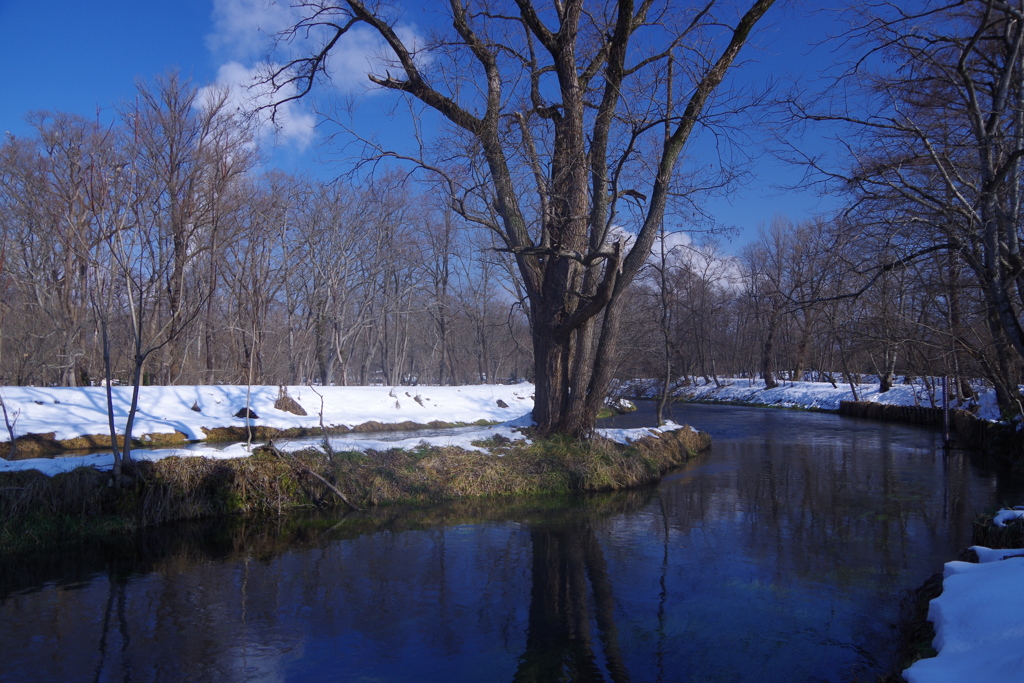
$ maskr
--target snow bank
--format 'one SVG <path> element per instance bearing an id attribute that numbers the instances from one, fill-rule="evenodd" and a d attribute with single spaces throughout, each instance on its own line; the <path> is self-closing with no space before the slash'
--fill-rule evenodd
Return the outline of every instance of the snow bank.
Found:
<path id="1" fill-rule="evenodd" d="M 471 423 L 483 420 L 500 423 L 494 426 L 458 428 L 433 436 L 403 438 L 397 433 L 386 439 L 370 435 L 352 434 L 329 437 L 332 449 L 361 451 L 417 448 L 423 446 L 451 446 L 478 451 L 486 450 L 472 443 L 499 436 L 511 440 L 524 439 L 520 429 L 532 424 L 533 384 L 447 387 L 287 387 L 288 394 L 309 413 L 305 418 L 273 408 L 280 392 L 277 386 L 251 387 L 248 406 L 258 416 L 252 424 L 281 429 L 319 427 L 321 409 L 325 427 L 352 426 L 373 422 L 388 424 L 411 422 L 426 424 L 434 421 Z M 245 419 L 233 416 L 246 406 L 246 386 L 171 386 L 141 388 L 134 435 L 183 432 L 190 441 L 204 438 L 203 428 L 245 426 Z M 16 437 L 28 433 L 54 433 L 57 440 L 108 432 L 104 388 L 56 388 L 2 387 L 0 393 L 15 421 Z M 8 461 L 0 458 L 0 472 L 36 469 L 50 476 L 84 466 L 105 470 L 113 467 L 113 455 L 99 454 Z M 153 461 L 176 456 L 227 458 L 247 457 L 250 452 L 244 443 L 191 445 L 187 448 L 133 449 L 134 459 Z M 669 424 L 663 428 L 598 430 L 606 437 L 622 443 L 681 427 Z M 130 405 L 131 387 L 115 387 L 114 408 L 116 425 L 123 426 Z M 276 443 L 283 450 L 295 450 L 309 446 L 309 439 Z"/>
<path id="2" fill-rule="evenodd" d="M 425 424 L 436 421 L 472 423 L 481 420 L 503 423 L 495 427 L 456 430 L 443 436 L 389 441 L 361 439 L 357 436 L 332 438 L 334 448 L 348 450 L 369 450 L 416 447 L 424 443 L 431 445 L 455 445 L 473 449 L 471 442 L 499 435 L 509 438 L 520 438 L 514 427 L 528 424 L 533 407 L 533 384 L 523 383 L 515 385 L 482 385 L 451 387 L 287 387 L 288 394 L 306 410 L 308 416 L 300 416 L 273 408 L 280 392 L 277 386 L 251 387 L 248 402 L 250 408 L 258 417 L 251 423 L 278 429 L 319 427 L 321 409 L 325 427 L 352 427 L 369 422 L 388 424 L 411 422 Z M 246 386 L 164 386 L 140 388 L 139 405 L 133 435 L 181 432 L 190 440 L 204 439 L 203 428 L 244 427 L 247 420 L 234 416 L 246 406 Z M 101 387 L 61 388 L 1 387 L 0 394 L 15 425 L 15 435 L 53 433 L 58 440 L 108 432 L 105 389 Z M 86 455 L 6 461 L 0 458 L 0 472 L 36 469 L 51 475 L 85 465 L 108 470 L 114 462 L 111 454 Z M 249 453 L 244 444 L 191 446 L 188 451 L 172 448 L 133 450 L 133 459 L 152 460 L 184 455 L 217 458 L 246 457 Z M 115 421 L 121 432 L 129 411 L 131 387 L 113 388 Z M 8 441 L 6 430 L 1 430 L 0 441 Z"/>
<path id="3" fill-rule="evenodd" d="M 1012 509 L 1004 509 L 999 511 L 994 517 L 993 522 L 996 526 L 1003 527 L 1010 521 L 1020 519 L 1024 519 L 1024 507 L 1019 506 Z"/>
<path id="4" fill-rule="evenodd" d="M 945 565 L 942 595 L 930 602 L 928 619 L 934 623 L 936 634 L 933 645 L 939 654 L 935 657 L 918 661 L 902 674 L 909 683 L 958 683 L 964 681 L 975 683 L 1024 681 L 1024 593 L 1021 589 L 1024 579 L 1024 550 L 996 550 L 975 546 L 981 563 L 950 562 Z"/>
<path id="5" fill-rule="evenodd" d="M 731 378 L 719 378 L 720 386 L 698 378 L 698 383 L 673 389 L 673 396 L 684 399 L 787 407 L 838 410 L 840 402 L 856 400 L 890 405 L 931 407 L 941 405 L 941 390 L 934 390 L 930 397 L 928 389 L 920 383 L 896 384 L 887 392 L 880 392 L 878 383 L 865 383 L 858 385 L 856 397 L 848 384 L 837 383 L 837 388 L 826 382 L 781 382 L 775 389 L 766 389 L 763 379 Z M 969 406 L 959 401 L 951 403 L 951 408 L 971 409 L 979 418 L 997 421 L 1000 417 L 993 390 L 977 387 L 979 399 Z M 662 388 L 658 380 L 636 380 L 617 386 L 616 393 L 628 396 L 657 397 Z"/>
<path id="6" fill-rule="evenodd" d="M 671 421 L 667 421 L 662 427 L 624 429 L 596 429 L 597 433 L 601 436 L 621 444 L 627 444 L 633 441 L 646 437 L 680 429 L 684 427 Z M 693 427 L 688 427 L 690 430 L 695 431 Z"/>
<path id="7" fill-rule="evenodd" d="M 533 407 L 533 384 L 523 383 L 515 385 L 485 385 L 450 387 L 323 387 L 295 386 L 287 387 L 288 394 L 306 410 L 307 416 L 299 416 L 273 408 L 280 392 L 277 386 L 253 386 L 247 404 L 258 417 L 252 423 L 278 429 L 319 427 L 321 399 L 317 392 L 323 396 L 323 423 L 329 427 L 351 427 L 368 422 L 397 423 L 408 421 L 425 424 L 434 421 L 471 423 L 480 420 L 503 422 L 530 413 Z M 247 405 L 246 386 L 152 386 L 140 388 L 139 405 L 133 435 L 181 432 L 190 440 L 204 439 L 203 428 L 245 427 L 245 419 L 234 416 Z M 57 441 L 87 435 L 108 435 L 105 388 L 99 387 L 61 388 L 1 387 L 0 394 L 15 424 L 15 435 L 55 433 Z M 125 424 L 131 399 L 132 387 L 113 387 L 115 422 L 120 429 Z M 0 429 L 0 442 L 9 440 L 6 430 Z"/>

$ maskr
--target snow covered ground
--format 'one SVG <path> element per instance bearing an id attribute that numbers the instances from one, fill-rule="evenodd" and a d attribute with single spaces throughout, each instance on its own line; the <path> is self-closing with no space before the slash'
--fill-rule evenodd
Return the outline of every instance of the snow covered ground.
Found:
<path id="1" fill-rule="evenodd" d="M 192 442 L 205 439 L 204 428 L 245 427 L 246 420 L 235 416 L 247 405 L 258 416 L 252 424 L 279 429 L 296 428 L 317 429 L 322 417 L 325 427 L 352 427 L 369 422 L 388 424 L 407 422 L 426 424 L 434 421 L 471 423 L 481 420 L 502 423 L 493 427 L 453 430 L 437 435 L 382 440 L 359 435 L 331 436 L 332 447 L 341 450 L 373 450 L 416 447 L 423 443 L 474 448 L 471 443 L 497 434 L 509 438 L 520 438 L 516 428 L 528 424 L 533 405 L 533 385 L 525 383 L 514 385 L 477 385 L 454 387 L 324 387 L 292 386 L 285 389 L 308 413 L 302 417 L 273 407 L 281 392 L 277 386 L 180 386 L 142 387 L 133 435 L 144 440 L 146 435 L 179 432 Z M 26 434 L 53 434 L 56 440 L 108 434 L 105 389 L 101 387 L 66 388 L 54 387 L 0 387 L 0 397 L 6 406 L 17 437 Z M 673 395 L 685 399 L 802 408 L 838 409 L 840 401 L 855 399 L 850 386 L 825 382 L 782 382 L 778 388 L 765 389 L 763 380 L 720 378 L 721 386 L 698 379 L 696 383 L 676 388 Z M 889 392 L 881 393 L 877 383 L 864 383 L 857 386 L 857 400 L 897 405 L 935 405 L 940 400 L 921 383 L 895 385 Z M 0 458 L 0 471 L 37 469 L 52 475 L 81 465 L 109 468 L 113 456 L 103 454 L 6 461 Z M 183 454 L 219 458 L 243 457 L 249 454 L 244 443 L 189 446 L 187 453 L 180 448 L 140 449 L 133 451 L 138 459 L 156 459 Z M 658 380 L 635 380 L 617 387 L 617 394 L 654 397 L 661 392 Z M 115 424 L 123 429 L 131 399 L 131 387 L 113 388 Z M 972 409 L 982 418 L 996 419 L 994 392 L 982 388 Z M 606 437 L 626 442 L 651 432 L 646 430 L 607 430 Z M 8 441 L 7 431 L 0 428 L 0 441 Z"/>
<path id="2" fill-rule="evenodd" d="M 304 417 L 274 408 L 280 390 L 275 386 L 252 386 L 248 393 L 248 408 L 257 415 L 252 424 L 276 428 L 319 428 L 321 410 L 325 427 L 351 427 L 369 422 L 427 424 L 434 421 L 472 423 L 482 420 L 500 423 L 493 426 L 439 430 L 433 435 L 402 438 L 400 432 L 381 437 L 354 433 L 329 437 L 334 450 L 382 450 L 392 448 L 415 448 L 423 445 L 456 446 L 471 450 L 482 450 L 471 443 L 498 435 L 510 439 L 524 438 L 518 428 L 531 424 L 534 385 L 524 383 L 515 385 L 479 385 L 452 387 L 287 387 L 287 393 L 309 413 Z M 245 426 L 245 419 L 234 416 L 247 405 L 246 386 L 169 386 L 165 387 L 142 387 L 133 436 L 181 432 L 191 441 L 204 439 L 204 429 Z M 15 435 L 53 433 L 58 440 L 108 433 L 105 388 L 62 388 L 1 387 L 0 394 L 15 428 Z M 36 469 L 51 475 L 85 465 L 105 469 L 112 467 L 113 457 L 108 453 L 6 461 L 0 457 L 0 472 Z M 246 443 L 190 445 L 186 448 L 133 449 L 133 459 L 153 460 L 182 455 L 221 458 L 246 457 L 249 453 Z M 123 428 L 131 399 L 131 387 L 114 387 L 115 425 Z M 605 437 L 625 443 L 659 430 L 605 430 Z M 277 444 L 284 450 L 307 447 L 315 438 Z M 0 442 L 10 439 L 5 429 L 1 429 Z"/>
<path id="3" fill-rule="evenodd" d="M 719 378 L 720 386 L 697 377 L 697 384 L 676 387 L 672 392 L 673 396 L 690 400 L 713 401 L 759 405 L 837 410 L 841 401 L 866 401 L 892 405 L 934 407 L 941 407 L 941 388 L 936 385 L 929 389 L 919 380 L 911 384 L 896 383 L 888 392 L 880 392 L 878 382 L 862 381 L 856 388 L 856 398 L 850 386 L 837 381 L 837 387 L 828 382 L 796 382 L 780 381 L 780 386 L 766 390 L 763 379 L 732 378 Z M 978 400 L 967 405 L 959 401 L 951 401 L 950 407 L 970 409 L 981 419 L 995 420 L 999 418 L 994 391 L 977 385 Z M 661 388 L 660 380 L 648 380 L 627 381 L 616 388 L 616 393 L 625 396 L 647 397 L 654 398 L 660 396 Z"/>
<path id="4" fill-rule="evenodd" d="M 299 386 L 287 387 L 287 393 L 308 412 L 304 417 L 273 408 L 280 392 L 277 386 L 253 386 L 248 392 L 248 406 L 257 416 L 251 423 L 274 428 L 319 428 L 321 410 L 325 427 L 352 427 L 369 422 L 388 424 L 407 422 L 426 424 L 434 421 L 471 423 L 481 420 L 503 424 L 471 430 L 461 429 L 442 436 L 393 441 L 369 440 L 354 436 L 332 437 L 334 448 L 367 450 L 385 447 L 414 447 L 425 441 L 432 444 L 470 446 L 470 442 L 498 434 L 512 438 L 515 426 L 527 423 L 533 407 L 533 385 L 525 383 L 514 385 L 479 385 L 452 387 L 319 387 Z M 203 428 L 244 427 L 247 420 L 234 416 L 247 405 L 247 386 L 142 386 L 133 435 L 182 433 L 191 441 L 205 438 Z M 101 387 L 62 388 L 0 387 L 0 394 L 15 428 L 15 435 L 55 433 L 54 439 L 64 440 L 87 435 L 108 435 L 105 389 Z M 110 454 L 0 461 L 0 472 L 35 468 L 50 475 L 85 465 L 105 468 L 113 465 Z M 244 443 L 228 445 L 213 444 L 183 449 L 172 448 L 132 450 L 134 458 L 154 460 L 175 455 L 191 455 L 219 458 L 243 457 L 249 454 Z M 122 432 L 130 404 L 131 387 L 113 388 L 115 423 Z M 0 442 L 10 438 L 0 425 Z"/>
<path id="5" fill-rule="evenodd" d="M 247 405 L 259 417 L 254 422 L 262 426 L 283 429 L 293 427 L 318 428 L 322 409 L 324 425 L 350 427 L 372 421 L 386 423 L 443 421 L 447 422 L 506 421 L 530 412 L 533 407 L 533 385 L 524 383 L 515 385 L 480 385 L 453 387 L 320 387 L 298 386 L 286 387 L 288 395 L 299 403 L 308 414 L 304 417 L 273 408 L 280 392 L 277 386 L 252 386 L 247 399 L 247 386 L 149 386 L 140 388 L 139 408 L 133 431 L 135 435 L 183 432 L 189 440 L 205 439 L 203 428 L 245 426 L 245 419 L 234 416 Z M 15 435 L 55 433 L 58 440 L 93 434 L 108 435 L 105 388 L 99 387 L 62 388 L 54 387 L 0 387 L 0 395 L 15 423 Z M 123 427 L 130 405 L 132 387 L 113 387 L 115 423 Z M 0 440 L 8 440 L 6 430 L 1 429 Z"/>

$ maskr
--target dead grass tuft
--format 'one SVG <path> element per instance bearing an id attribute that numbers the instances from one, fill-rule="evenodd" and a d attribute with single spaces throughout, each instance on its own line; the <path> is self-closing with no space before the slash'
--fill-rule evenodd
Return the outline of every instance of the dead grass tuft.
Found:
<path id="1" fill-rule="evenodd" d="M 281 387 L 279 396 L 274 403 L 274 408 L 286 412 L 301 416 L 307 416 L 307 411 L 295 399 L 288 395 L 286 391 Z"/>
<path id="2" fill-rule="evenodd" d="M 61 443 L 55 439 L 55 432 L 41 434 L 26 434 L 15 439 L 17 459 L 27 459 L 62 451 Z M 8 457 L 10 446 L 10 442 L 0 442 L 0 457 Z"/>
<path id="3" fill-rule="evenodd" d="M 972 544 L 995 549 L 1003 549 L 1024 548 L 1024 520 L 1011 521 L 1001 528 L 993 523 L 994 515 L 984 515 L 975 520 L 972 535 Z"/>
<path id="4" fill-rule="evenodd" d="M 248 440 L 250 433 L 253 440 L 261 441 L 286 438 L 298 438 L 321 437 L 324 432 L 318 427 L 300 427 L 281 429 L 257 425 L 251 425 L 250 427 L 240 426 L 210 428 L 202 427 L 207 442 L 235 442 Z M 350 433 L 350 429 L 344 426 L 328 428 L 328 434 L 343 434 Z"/>
<path id="5" fill-rule="evenodd" d="M 202 427 L 206 441 L 215 442 L 246 441 L 251 430 L 253 440 L 263 441 L 290 438 L 321 438 L 326 430 L 327 435 L 341 435 L 353 433 L 405 431 L 432 428 L 434 429 L 469 426 L 464 422 L 449 423 L 440 421 L 433 421 L 425 424 L 408 421 L 397 423 L 386 423 L 371 421 L 350 427 L 343 425 L 326 426 L 323 430 L 319 426 L 278 429 L 260 425 L 223 427 L 211 428 Z M 481 426 L 490 426 L 498 423 L 483 420 L 473 424 Z"/>

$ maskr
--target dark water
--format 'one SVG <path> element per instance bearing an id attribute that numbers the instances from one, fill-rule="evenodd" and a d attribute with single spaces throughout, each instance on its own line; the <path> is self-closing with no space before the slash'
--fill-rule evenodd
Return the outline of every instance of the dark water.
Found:
<path id="1" fill-rule="evenodd" d="M 237 520 L 169 527 L 141 536 L 134 545 L 0 564 L 0 680 L 423 681 L 869 681 L 889 667 L 900 591 L 917 586 L 968 543 L 972 517 L 1002 502 L 1020 502 L 1020 490 L 981 467 L 965 452 L 943 453 L 934 431 L 795 411 L 692 405 L 676 409 L 676 418 L 713 433 L 714 449 L 654 488 L 575 501 L 533 500 L 503 505 L 473 501 L 421 510 L 389 509 L 340 517 L 290 516 L 263 525 Z"/>

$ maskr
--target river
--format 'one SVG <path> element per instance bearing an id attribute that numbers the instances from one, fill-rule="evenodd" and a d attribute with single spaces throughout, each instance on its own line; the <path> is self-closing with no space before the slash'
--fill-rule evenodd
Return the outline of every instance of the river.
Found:
<path id="1" fill-rule="evenodd" d="M 343 516 L 291 515 L 261 523 L 236 519 L 174 525 L 144 533 L 130 545 L 0 564 L 0 681 L 334 680 L 339 681 L 871 681 L 890 667 L 901 591 L 916 587 L 968 544 L 973 517 L 1003 502 L 1020 503 L 1021 488 L 962 451 L 944 452 L 935 430 L 805 412 L 725 406 L 676 405 L 675 418 L 712 433 L 712 450 L 649 489 L 570 500 L 533 499 L 502 503 L 472 501 L 421 509 L 389 508 Z M 614 418 L 615 427 L 651 420 L 649 404 L 636 414 Z"/>

